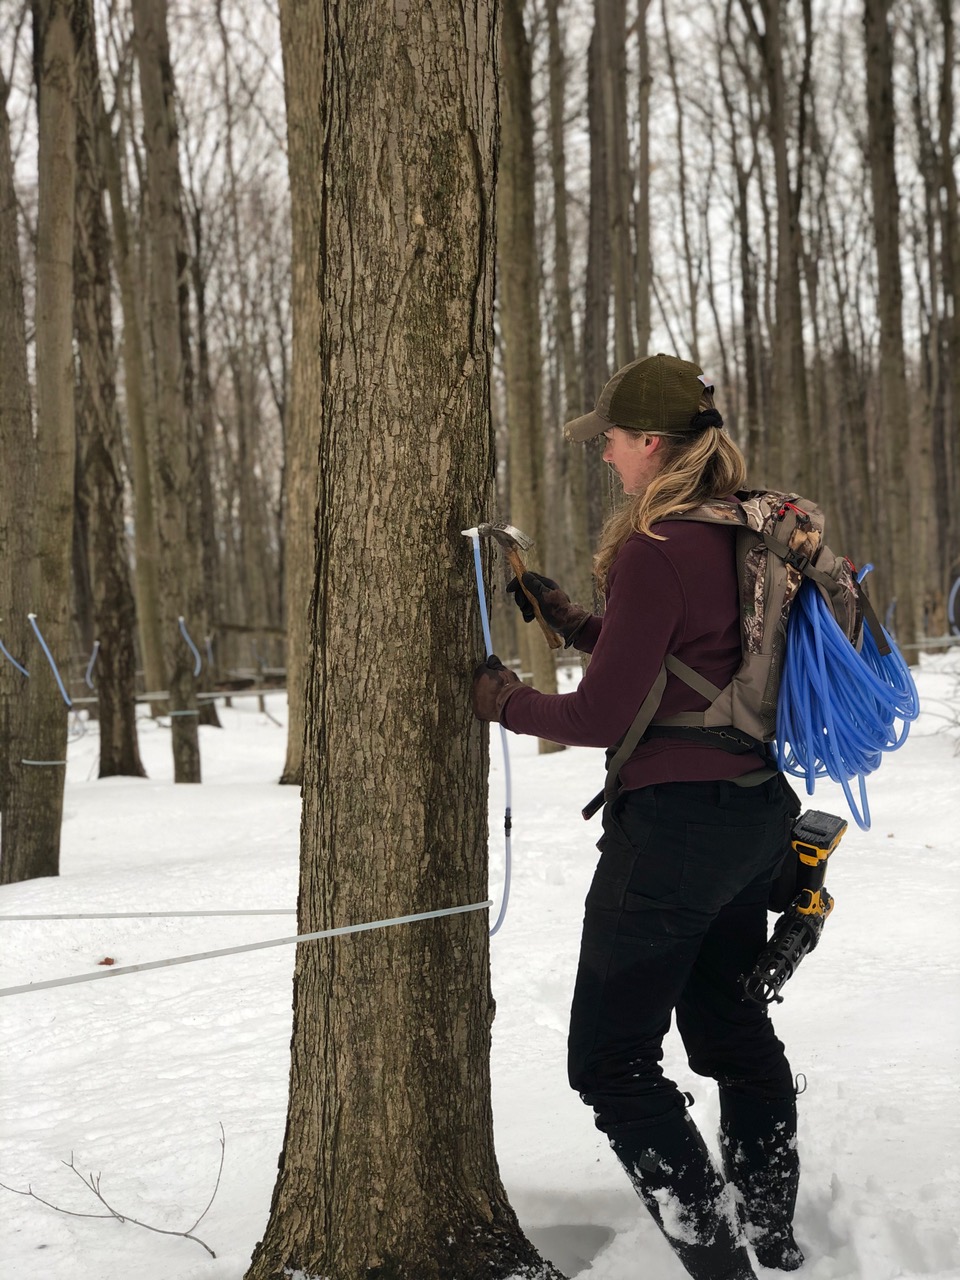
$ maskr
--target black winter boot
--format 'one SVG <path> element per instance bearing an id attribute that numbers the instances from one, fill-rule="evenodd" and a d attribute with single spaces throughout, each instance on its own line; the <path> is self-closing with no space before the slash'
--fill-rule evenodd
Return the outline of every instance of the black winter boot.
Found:
<path id="1" fill-rule="evenodd" d="M 680 1109 L 656 1121 L 633 1122 L 610 1126 L 607 1132 L 612 1146 L 649 1211 L 693 1280 L 757 1280 L 747 1251 L 739 1239 L 735 1209 L 698 1130 L 686 1111 Z"/>
<path id="2" fill-rule="evenodd" d="M 764 1267 L 788 1271 L 795 1271 L 803 1264 L 804 1256 L 793 1236 L 792 1224 L 799 1182 L 799 1161 L 797 1149 L 797 1114 L 795 1096 L 773 1099 L 720 1087 L 720 1141 L 725 1173 L 742 1197 L 749 1241 L 754 1247 L 758 1260 Z"/>

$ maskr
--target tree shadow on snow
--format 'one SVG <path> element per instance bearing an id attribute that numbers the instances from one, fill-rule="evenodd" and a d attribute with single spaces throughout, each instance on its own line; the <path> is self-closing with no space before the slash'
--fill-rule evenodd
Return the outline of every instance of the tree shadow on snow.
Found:
<path id="1" fill-rule="evenodd" d="M 526 1235 L 541 1255 L 555 1265 L 571 1280 L 591 1270 L 594 1258 L 613 1241 L 616 1233 L 612 1228 L 588 1224 L 565 1224 L 526 1229 Z"/>

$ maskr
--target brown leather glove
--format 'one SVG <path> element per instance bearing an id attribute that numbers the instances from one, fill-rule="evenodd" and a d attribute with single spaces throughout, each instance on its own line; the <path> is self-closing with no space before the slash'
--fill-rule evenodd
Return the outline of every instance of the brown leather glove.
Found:
<path id="1" fill-rule="evenodd" d="M 514 673 L 505 667 L 497 655 L 490 655 L 485 661 L 476 667 L 473 674 L 472 707 L 475 717 L 482 721 L 499 722 L 503 706 L 517 687 L 521 687 L 522 683 Z"/>
<path id="2" fill-rule="evenodd" d="M 564 638 L 566 648 L 571 646 L 591 614 L 582 606 L 573 602 L 554 580 L 534 572 L 528 571 L 522 575 L 523 585 L 538 602 L 544 620 L 548 626 Z M 535 612 L 515 576 L 507 584 L 507 591 L 513 594 L 515 602 L 520 609 L 525 622 L 532 622 Z"/>

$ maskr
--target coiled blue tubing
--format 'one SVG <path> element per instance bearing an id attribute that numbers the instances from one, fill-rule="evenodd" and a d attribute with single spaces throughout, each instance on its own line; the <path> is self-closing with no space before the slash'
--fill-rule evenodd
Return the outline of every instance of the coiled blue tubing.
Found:
<path id="1" fill-rule="evenodd" d="M 878 767 L 884 755 L 902 746 L 920 709 L 917 690 L 908 666 L 889 633 L 881 627 L 891 652 L 881 655 L 871 630 L 865 626 L 860 652 L 845 636 L 821 593 L 811 581 L 803 581 L 788 620 L 785 658 L 778 701 L 776 737 L 778 767 L 791 775 L 804 778 L 808 795 L 813 793 L 816 778 L 827 777 L 840 784 L 853 817 L 862 831 L 870 828 L 870 814 L 864 778 Z M 859 808 L 849 785 L 853 778 L 858 780 Z M 857 576 L 860 583 L 873 566 L 867 564 Z"/>

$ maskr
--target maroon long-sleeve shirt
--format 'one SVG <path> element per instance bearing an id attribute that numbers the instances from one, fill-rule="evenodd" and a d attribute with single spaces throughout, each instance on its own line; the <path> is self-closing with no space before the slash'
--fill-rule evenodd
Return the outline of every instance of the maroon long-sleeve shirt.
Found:
<path id="1" fill-rule="evenodd" d="M 593 657 L 577 689 L 570 694 L 544 695 L 527 686 L 516 687 L 504 705 L 501 720 L 510 730 L 570 745 L 609 747 L 617 743 L 629 727 L 660 670 L 664 657 L 670 653 L 722 689 L 728 683 L 741 661 L 738 583 L 735 562 L 735 528 L 674 520 L 652 526 L 668 540 L 660 542 L 638 533 L 628 537 L 609 570 L 605 614 L 588 620 L 576 643 Z M 717 748 L 684 741 L 658 738 L 639 745 L 620 771 L 621 785 L 628 789 L 669 781 L 706 781 L 740 776 L 762 767 L 757 754 L 733 755 Z M 669 673 L 656 720 L 681 712 L 706 709 L 707 700 Z"/>

